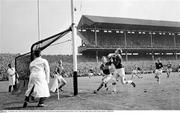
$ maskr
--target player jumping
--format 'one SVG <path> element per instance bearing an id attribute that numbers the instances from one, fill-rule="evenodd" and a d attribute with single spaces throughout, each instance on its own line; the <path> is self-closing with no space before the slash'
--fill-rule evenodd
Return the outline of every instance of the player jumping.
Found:
<path id="1" fill-rule="evenodd" d="M 119 48 L 115 50 L 115 53 L 111 54 L 108 55 L 108 57 L 111 61 L 111 63 L 112 61 L 115 67 L 115 70 L 113 75 L 115 78 L 117 82 L 119 78 L 121 79 L 121 83 L 124 84 L 130 84 L 134 87 L 136 87 L 136 84 L 131 80 L 126 80 L 125 77 L 125 70 L 123 65 L 122 64 L 122 58 L 121 53 L 122 55 L 122 49 Z M 116 92 L 116 83 L 113 85 L 115 85 L 114 90 L 115 94 Z"/>

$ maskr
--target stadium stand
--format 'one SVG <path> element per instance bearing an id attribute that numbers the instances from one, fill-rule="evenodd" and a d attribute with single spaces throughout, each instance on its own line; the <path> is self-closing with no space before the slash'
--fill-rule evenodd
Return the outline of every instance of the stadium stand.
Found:
<path id="1" fill-rule="evenodd" d="M 153 35 L 153 47 L 163 48 L 174 47 L 174 36 L 170 35 L 166 34 L 168 35 L 163 35 L 155 34 L 157 35 Z"/>
<path id="2" fill-rule="evenodd" d="M 97 41 L 98 45 L 102 47 L 108 47 L 106 48 L 113 47 L 117 47 L 124 46 L 125 45 L 124 41 L 124 37 L 123 36 L 125 35 L 118 33 L 115 32 L 117 31 L 107 30 L 99 30 L 101 31 L 97 33 L 97 38 L 98 36 Z"/>
<path id="3" fill-rule="evenodd" d="M 90 30 L 85 30 L 87 31 L 83 31 L 81 32 L 82 36 L 86 38 L 90 45 L 93 45 L 91 46 L 95 45 L 95 40 L 94 33 Z"/>
<path id="4" fill-rule="evenodd" d="M 128 33 L 127 36 L 127 47 L 135 48 L 134 47 L 140 48 L 144 48 L 151 47 L 151 39 L 149 35 L 150 34 L 145 33 L 147 34 L 140 34 L 137 32 L 133 33 L 134 34 L 130 33 L 132 34 Z"/>
<path id="5" fill-rule="evenodd" d="M 161 57 L 163 63 L 167 63 L 168 60 L 172 60 L 174 65 L 174 70 L 178 64 L 177 59 L 180 59 L 180 22 L 158 21 L 151 20 L 133 19 L 126 18 L 106 17 L 83 15 L 77 27 L 78 29 L 78 34 L 81 38 L 83 43 L 79 48 L 80 55 L 78 57 L 78 70 L 81 76 L 88 72 L 89 68 L 93 68 L 98 74 L 100 62 L 96 62 L 100 60 L 101 56 L 106 55 L 113 52 L 116 48 L 121 47 L 123 50 L 123 59 L 127 60 L 124 64 L 126 68 L 126 72 L 130 72 L 133 65 L 135 64 L 139 64 L 138 66 L 142 67 L 146 70 L 150 70 L 152 64 L 154 67 L 154 61 L 152 61 L 152 55 L 154 59 Z M 66 57 L 54 56 L 52 59 L 52 56 L 44 56 L 50 62 L 51 72 L 53 72 L 57 59 L 61 58 L 64 62 L 65 60 L 64 66 L 67 70 L 65 71 L 70 74 L 68 75 L 72 77 L 72 56 L 64 56 Z M 56 38 L 52 38 L 52 43 Z M 34 50 L 38 46 L 34 46 Z M 21 63 L 20 60 L 16 63 Z M 166 53 L 171 53 L 169 55 Z M 41 47 L 42 49 L 45 47 Z M 2 70 L 1 73 L 2 76 Z"/>
<path id="6" fill-rule="evenodd" d="M 180 47 L 180 33 L 176 35 L 176 47 Z"/>
<path id="7" fill-rule="evenodd" d="M 165 57 L 174 59 L 178 59 L 179 58 L 177 53 L 180 53 L 180 22 L 162 21 L 153 20 L 135 19 L 128 18 L 108 17 L 84 15 L 81 18 L 77 27 L 79 32 L 79 36 L 81 37 L 83 41 L 83 45 L 79 47 L 79 53 L 80 53 L 85 56 L 96 58 L 106 54 L 112 52 L 117 48 L 121 47 L 123 50 L 124 56 L 126 60 L 131 60 L 135 59 L 139 57 L 143 59 L 143 57 L 150 58 L 149 60 L 154 60 L 156 52 L 157 53 L 158 53 L 156 56 L 162 57 L 166 59 Z M 171 57 L 170 55 L 166 55 L 166 53 L 171 53 Z M 138 53 L 135 56 L 134 53 Z M 88 44 L 86 40 L 88 40 Z"/>

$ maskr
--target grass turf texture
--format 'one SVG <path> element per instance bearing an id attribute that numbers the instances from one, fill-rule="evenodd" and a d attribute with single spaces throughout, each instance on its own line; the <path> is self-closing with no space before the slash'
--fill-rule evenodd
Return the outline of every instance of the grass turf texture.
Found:
<path id="1" fill-rule="evenodd" d="M 3 110 L 180 110 L 180 76 L 176 73 L 171 73 L 170 78 L 166 79 L 166 72 L 161 77 L 161 83 L 159 86 L 152 74 L 144 74 L 142 79 L 135 78 L 134 81 L 137 85 L 135 89 L 130 85 L 122 85 L 119 80 L 117 87 L 119 93 L 115 94 L 111 93 L 112 87 L 106 92 L 104 88 L 97 94 L 93 94 L 93 92 L 98 86 L 100 82 L 102 77 L 79 77 L 78 80 L 79 96 L 73 96 L 73 78 L 66 78 L 68 85 L 63 88 L 65 90 L 62 92 L 60 92 L 60 98 L 58 101 L 56 93 L 51 93 L 51 97 L 46 100 L 47 107 L 36 107 L 38 103 L 30 103 L 27 108 L 22 108 L 24 97 L 24 95 L 13 95 L 7 92 L 8 90 L 8 82 L 6 81 L 0 82 L 0 109 Z M 132 76 L 127 75 L 128 80 Z"/>

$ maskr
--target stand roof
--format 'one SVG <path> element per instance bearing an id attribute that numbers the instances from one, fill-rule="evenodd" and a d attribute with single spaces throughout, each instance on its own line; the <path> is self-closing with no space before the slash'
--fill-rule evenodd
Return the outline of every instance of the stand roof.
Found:
<path id="1" fill-rule="evenodd" d="M 95 27 L 99 29 L 114 29 L 137 30 L 157 31 L 163 31 L 176 32 L 180 32 L 180 22 L 170 21 L 162 21 L 154 20 L 136 19 L 129 18 L 111 17 L 95 16 L 87 15 L 83 15 L 80 20 L 78 25 L 78 29 L 95 28 Z"/>

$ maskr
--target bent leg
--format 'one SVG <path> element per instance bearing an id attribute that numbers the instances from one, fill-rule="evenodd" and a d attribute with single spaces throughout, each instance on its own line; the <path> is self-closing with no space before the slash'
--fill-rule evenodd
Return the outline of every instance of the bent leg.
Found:
<path id="1" fill-rule="evenodd" d="M 136 87 L 136 84 L 131 80 L 125 80 L 125 77 L 121 77 L 121 83 L 124 84 L 130 84 L 134 87 Z"/>
<path id="2" fill-rule="evenodd" d="M 104 83 L 103 81 L 99 86 L 97 90 L 98 91 L 103 87 Z"/>
<path id="3" fill-rule="evenodd" d="M 59 88 L 62 92 L 62 87 L 66 85 L 67 83 L 65 79 L 63 78 L 61 78 L 60 82 L 62 83 L 59 87 Z"/>
<path id="4" fill-rule="evenodd" d="M 94 91 L 94 93 L 96 93 L 103 87 L 104 83 L 105 82 L 102 82 L 97 89 L 97 90 Z"/>
<path id="5" fill-rule="evenodd" d="M 121 83 L 124 84 L 131 84 L 132 82 L 132 80 L 125 80 L 125 77 L 121 77 Z"/>
<path id="6" fill-rule="evenodd" d="M 56 92 L 56 90 L 58 87 L 58 81 L 57 76 L 55 76 L 52 82 L 52 84 L 50 88 L 51 93 L 52 92 Z"/>
<path id="7" fill-rule="evenodd" d="M 28 101 L 29 103 L 29 97 L 30 99 L 31 95 L 33 92 L 35 85 L 31 88 L 32 89 L 28 89 L 25 95 L 26 95 L 25 98 L 23 106 L 23 108 L 27 107 Z M 29 91 L 30 90 L 30 93 Z M 29 93 L 29 94 L 28 95 L 28 93 Z"/>

